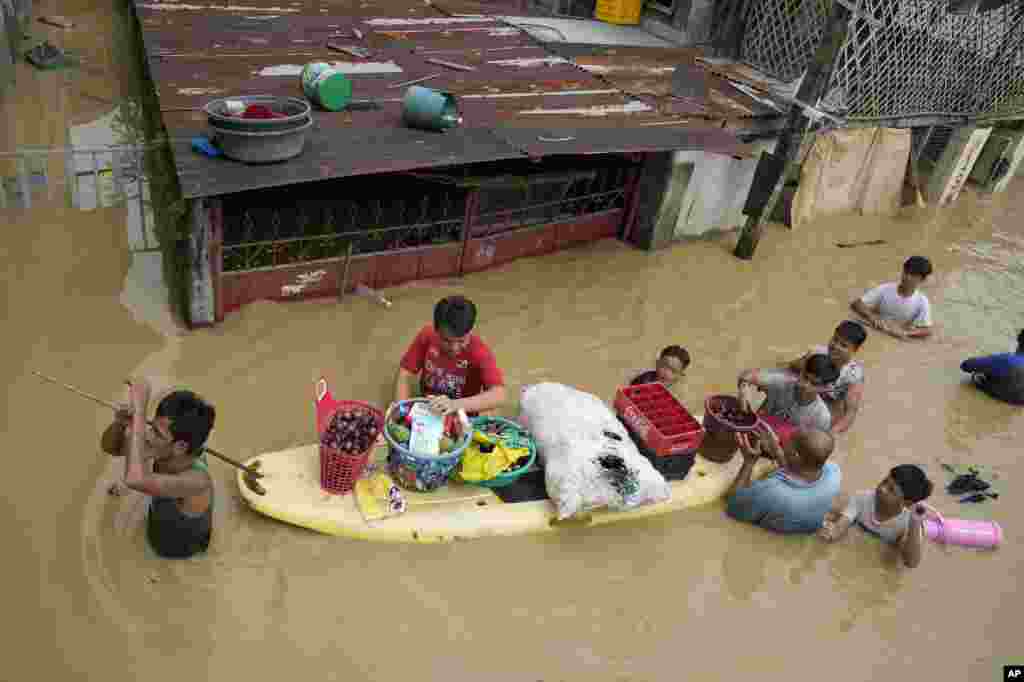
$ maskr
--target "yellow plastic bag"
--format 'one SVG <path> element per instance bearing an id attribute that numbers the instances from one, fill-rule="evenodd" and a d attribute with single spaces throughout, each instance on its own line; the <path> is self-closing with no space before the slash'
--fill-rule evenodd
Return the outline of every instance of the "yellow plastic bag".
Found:
<path id="1" fill-rule="evenodd" d="M 376 467 L 370 469 L 365 475 L 356 482 L 355 489 L 356 506 L 367 523 L 400 515 L 406 511 L 407 505 L 400 489 L 385 470 Z"/>
<path id="2" fill-rule="evenodd" d="M 462 479 L 468 482 L 477 482 L 490 480 L 496 477 L 508 468 L 519 459 L 529 455 L 529 450 L 525 448 L 509 448 L 502 444 L 480 434 L 480 440 L 474 433 L 474 439 L 464 452 L 462 462 L 461 475 Z M 479 448 L 481 440 L 495 445 L 494 450 L 489 453 L 482 453 Z"/>

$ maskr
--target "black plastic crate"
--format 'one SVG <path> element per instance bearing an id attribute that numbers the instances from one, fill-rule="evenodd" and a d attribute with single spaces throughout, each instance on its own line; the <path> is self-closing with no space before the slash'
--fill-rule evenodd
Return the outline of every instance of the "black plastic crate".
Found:
<path id="1" fill-rule="evenodd" d="M 658 456 L 650 449 L 644 443 L 620 417 L 619 419 L 631 439 L 637 447 L 640 453 L 649 460 L 657 471 L 668 481 L 681 480 L 685 478 L 695 462 L 696 453 L 664 456 Z"/>

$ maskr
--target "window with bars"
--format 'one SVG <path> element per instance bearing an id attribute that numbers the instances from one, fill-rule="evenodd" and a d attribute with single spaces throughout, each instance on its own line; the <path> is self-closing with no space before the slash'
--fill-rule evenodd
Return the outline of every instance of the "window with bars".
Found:
<path id="1" fill-rule="evenodd" d="M 461 240 L 465 211 L 465 191 L 405 178 L 377 179 L 373 181 L 363 179 L 312 184 L 299 187 L 231 195 L 225 199 L 223 234 L 223 271 L 239 271 L 344 257 L 351 242 L 354 254 L 366 254 L 457 242 Z"/>
<path id="2" fill-rule="evenodd" d="M 629 165 L 610 165 L 608 166 L 576 171 L 544 174 L 511 179 L 504 184 L 481 187 L 479 213 L 473 221 L 472 237 L 477 237 L 497 234 L 526 226 L 559 222 L 624 207 Z"/>
<path id="3" fill-rule="evenodd" d="M 480 192 L 471 237 L 481 237 L 533 225 L 552 223 L 623 208 L 632 163 L 618 156 L 593 159 L 491 164 L 459 168 L 456 175 L 441 172 L 347 179 L 229 195 L 224 198 L 223 225 L 223 272 L 233 272 L 342 258 L 351 243 L 353 255 L 379 253 L 459 242 L 463 239 L 467 196 L 476 188 Z"/>

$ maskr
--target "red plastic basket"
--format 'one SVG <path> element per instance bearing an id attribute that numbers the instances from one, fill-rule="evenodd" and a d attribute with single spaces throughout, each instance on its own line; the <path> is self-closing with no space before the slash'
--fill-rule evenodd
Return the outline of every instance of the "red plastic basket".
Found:
<path id="1" fill-rule="evenodd" d="M 355 454 L 343 452 L 336 448 L 325 446 L 321 440 L 324 432 L 337 412 L 355 408 L 366 410 L 373 415 L 378 428 L 378 433 L 384 429 L 384 414 L 377 408 L 366 402 L 349 400 L 337 401 L 330 395 L 325 379 L 321 379 L 317 384 L 316 405 L 316 416 L 320 463 L 320 486 L 327 492 L 344 495 L 352 491 L 356 482 L 364 471 L 376 444 L 372 443 L 365 452 Z"/>
<path id="2" fill-rule="evenodd" d="M 660 383 L 622 387 L 618 389 L 614 405 L 617 414 L 656 456 L 661 457 L 694 453 L 701 446 L 705 433 L 704 428 L 669 391 Z"/>

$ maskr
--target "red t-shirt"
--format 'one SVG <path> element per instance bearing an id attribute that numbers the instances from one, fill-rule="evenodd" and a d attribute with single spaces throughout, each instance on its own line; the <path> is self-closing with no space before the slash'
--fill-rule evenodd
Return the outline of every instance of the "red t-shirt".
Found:
<path id="1" fill-rule="evenodd" d="M 471 334 L 467 347 L 455 357 L 445 354 L 440 348 L 440 337 L 432 325 L 426 325 L 418 334 L 402 358 L 400 366 L 411 373 L 420 374 L 420 387 L 424 395 L 445 395 L 452 399 L 457 399 L 477 395 L 487 389 L 504 384 L 504 375 L 497 365 L 492 350 L 475 334 Z"/>

